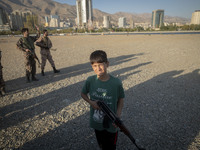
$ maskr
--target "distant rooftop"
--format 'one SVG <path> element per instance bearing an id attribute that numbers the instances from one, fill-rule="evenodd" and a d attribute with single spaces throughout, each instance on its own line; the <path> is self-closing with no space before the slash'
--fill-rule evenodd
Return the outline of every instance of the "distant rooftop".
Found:
<path id="1" fill-rule="evenodd" d="M 200 12 L 200 10 L 195 10 L 195 12 Z"/>
<path id="2" fill-rule="evenodd" d="M 152 10 L 155 11 L 165 11 L 162 9 L 158 9 L 156 10 Z"/>

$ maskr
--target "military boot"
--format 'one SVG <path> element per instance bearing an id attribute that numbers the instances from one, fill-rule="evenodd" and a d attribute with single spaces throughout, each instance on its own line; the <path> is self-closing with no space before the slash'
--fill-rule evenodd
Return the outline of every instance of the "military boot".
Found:
<path id="1" fill-rule="evenodd" d="M 29 83 L 30 83 L 30 75 L 28 74 L 26 74 L 26 82 Z"/>
<path id="2" fill-rule="evenodd" d="M 32 76 L 32 81 L 40 81 L 34 76 Z"/>
<path id="3" fill-rule="evenodd" d="M 44 71 L 45 70 L 41 70 L 41 75 L 44 76 L 45 76 Z"/>
<path id="4" fill-rule="evenodd" d="M 61 71 L 59 70 L 58 70 L 54 67 L 53 66 L 54 73 L 59 73 Z"/>
<path id="5" fill-rule="evenodd" d="M 5 96 L 6 93 L 5 88 L 6 87 L 2 87 L 0 91 L 2 96 Z"/>

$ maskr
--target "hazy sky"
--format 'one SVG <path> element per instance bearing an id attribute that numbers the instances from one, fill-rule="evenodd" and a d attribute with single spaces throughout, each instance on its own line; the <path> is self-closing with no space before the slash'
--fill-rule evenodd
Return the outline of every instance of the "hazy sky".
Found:
<path id="1" fill-rule="evenodd" d="M 160 9 L 164 9 L 165 11 L 165 15 L 174 16 L 184 17 L 187 18 L 191 18 L 192 14 L 195 10 L 200 10 L 200 0 L 93 0 L 93 8 L 95 8 L 105 12 L 110 13 L 112 14 L 120 11 L 124 12 L 137 13 L 152 13 L 153 10 Z M 76 4 L 76 0 L 53 0 L 62 3 L 66 3 L 71 5 L 75 5 Z"/>

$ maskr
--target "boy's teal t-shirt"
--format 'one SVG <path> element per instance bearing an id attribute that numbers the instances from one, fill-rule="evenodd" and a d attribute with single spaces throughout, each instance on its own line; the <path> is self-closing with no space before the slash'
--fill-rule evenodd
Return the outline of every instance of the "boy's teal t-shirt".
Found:
<path id="1" fill-rule="evenodd" d="M 105 102 L 111 110 L 115 113 L 117 112 L 117 103 L 119 98 L 123 98 L 125 97 L 124 90 L 122 84 L 122 83 L 119 79 L 114 77 L 110 75 L 110 79 L 109 80 L 104 82 L 104 81 L 99 80 L 96 75 L 88 77 L 82 89 L 82 93 L 87 94 L 89 94 L 91 100 L 101 100 Z M 99 130 L 103 130 L 105 129 L 103 126 L 103 120 L 104 116 L 103 112 L 99 110 L 94 110 L 90 105 L 90 126 L 95 129 Z M 106 130 L 113 133 L 117 131 L 117 129 L 113 126 L 111 120 L 109 123 L 109 128 L 106 128 Z"/>

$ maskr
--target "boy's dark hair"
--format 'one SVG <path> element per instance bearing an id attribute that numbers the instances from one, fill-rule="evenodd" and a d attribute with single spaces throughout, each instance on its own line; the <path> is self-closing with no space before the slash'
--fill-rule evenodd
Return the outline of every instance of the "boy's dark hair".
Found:
<path id="1" fill-rule="evenodd" d="M 21 29 L 22 34 L 27 31 L 29 31 L 29 29 L 27 28 L 22 28 L 22 31 Z"/>
<path id="2" fill-rule="evenodd" d="M 108 62 L 107 57 L 106 51 L 105 53 L 103 50 L 97 50 L 95 51 L 92 53 L 91 52 L 90 58 L 90 62 L 91 64 L 96 63 L 103 63 L 103 62 L 107 63 Z"/>
<path id="3" fill-rule="evenodd" d="M 47 29 L 45 29 L 44 28 L 43 33 L 47 32 Z"/>

